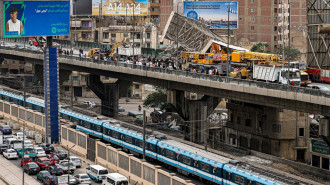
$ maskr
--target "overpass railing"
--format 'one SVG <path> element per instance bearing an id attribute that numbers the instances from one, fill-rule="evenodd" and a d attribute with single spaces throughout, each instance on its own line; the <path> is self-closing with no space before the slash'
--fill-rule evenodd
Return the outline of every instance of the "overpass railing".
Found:
<path id="1" fill-rule="evenodd" d="M 185 71 L 169 69 L 164 68 L 136 65 L 124 62 L 119 62 L 100 60 L 96 60 L 89 58 L 79 57 L 70 55 L 66 55 L 60 54 L 59 57 L 64 58 L 75 60 L 79 60 L 82 62 L 89 62 L 106 65 L 123 67 L 140 70 L 147 71 L 170 74 L 178 76 L 182 76 L 199 79 L 210 80 L 210 81 L 226 83 L 244 85 L 262 88 L 271 89 L 290 92 L 294 92 L 312 95 L 325 97 L 330 98 L 330 92 L 322 91 L 320 90 L 294 86 L 275 83 L 261 81 L 242 79 L 233 78 L 224 76 L 195 73 Z M 13 48 L 0 46 L 0 49 L 13 50 L 18 50 L 38 54 L 42 54 L 42 51 L 34 51 L 26 49 L 15 49 Z"/>

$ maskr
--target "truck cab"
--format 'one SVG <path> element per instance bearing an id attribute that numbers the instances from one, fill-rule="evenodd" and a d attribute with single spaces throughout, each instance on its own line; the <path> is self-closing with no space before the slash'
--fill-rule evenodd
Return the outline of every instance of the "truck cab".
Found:
<path id="1" fill-rule="evenodd" d="M 292 68 L 288 70 L 287 68 L 283 68 L 279 73 L 279 78 L 278 82 L 282 84 L 286 84 L 290 83 L 293 86 L 300 86 L 301 84 L 301 73 L 299 69 Z"/>

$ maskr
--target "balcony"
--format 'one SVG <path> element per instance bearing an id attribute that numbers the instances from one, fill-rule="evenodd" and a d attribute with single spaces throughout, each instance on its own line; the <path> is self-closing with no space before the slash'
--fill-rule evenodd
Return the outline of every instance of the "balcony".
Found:
<path id="1" fill-rule="evenodd" d="M 160 5 L 160 3 L 150 3 L 150 7 L 159 7 Z"/>

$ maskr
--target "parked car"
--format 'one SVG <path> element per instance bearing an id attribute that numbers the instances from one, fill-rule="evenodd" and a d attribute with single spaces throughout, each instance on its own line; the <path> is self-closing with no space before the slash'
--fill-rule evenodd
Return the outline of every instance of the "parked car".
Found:
<path id="1" fill-rule="evenodd" d="M 32 158 L 34 158 L 38 155 L 34 152 L 36 151 L 32 148 L 24 148 L 24 156 L 27 155 L 31 157 Z M 21 157 L 23 156 L 23 149 L 21 149 L 17 151 L 20 158 Z"/>
<path id="2" fill-rule="evenodd" d="M 39 158 L 35 159 L 35 160 L 34 162 L 38 164 L 38 166 L 42 169 L 44 169 L 51 166 L 51 162 L 48 158 L 44 157 Z"/>
<path id="3" fill-rule="evenodd" d="M 0 125 L 0 132 L 1 130 L 4 135 L 7 134 L 12 134 L 12 130 L 9 125 Z"/>
<path id="4" fill-rule="evenodd" d="M 52 165 L 54 165 L 58 163 L 59 163 L 60 159 L 58 158 L 56 154 L 50 154 L 46 156 L 48 157 L 47 158 L 51 161 Z"/>
<path id="5" fill-rule="evenodd" d="M 41 181 L 42 183 L 46 178 L 47 177 L 51 176 L 51 175 L 48 171 L 44 170 L 42 171 L 40 171 L 37 175 L 37 180 Z"/>
<path id="6" fill-rule="evenodd" d="M 15 138 L 19 141 L 22 141 L 23 139 L 23 132 L 20 132 L 13 134 L 13 138 Z M 26 141 L 27 139 L 27 137 L 25 136 Z"/>
<path id="7" fill-rule="evenodd" d="M 46 153 L 46 154 L 50 154 L 50 153 L 54 152 L 54 147 L 50 144 L 40 144 L 39 147 L 42 147 Z"/>
<path id="8" fill-rule="evenodd" d="M 16 43 L 15 48 L 20 49 L 24 49 L 25 48 L 24 44 L 17 44 Z"/>
<path id="9" fill-rule="evenodd" d="M 57 150 L 53 153 L 56 154 L 59 159 L 62 160 L 67 158 L 67 153 L 63 150 Z"/>
<path id="10" fill-rule="evenodd" d="M 6 144 L 0 144 L 0 154 L 2 154 L 5 149 L 8 149 L 8 145 Z"/>
<path id="11" fill-rule="evenodd" d="M 45 169 L 49 172 L 50 172 L 50 174 L 58 176 L 63 175 L 63 169 L 57 164 L 53 165 L 55 166 L 51 166 Z"/>
<path id="12" fill-rule="evenodd" d="M 79 174 L 74 176 L 76 180 L 77 180 L 79 184 L 87 184 L 91 185 L 92 182 L 90 178 L 87 174 Z"/>
<path id="13" fill-rule="evenodd" d="M 1 41 L 0 45 L 1 43 L 1 46 L 7 47 L 10 47 L 11 45 L 7 42 Z"/>
<path id="14" fill-rule="evenodd" d="M 28 163 L 33 162 L 33 161 L 32 157 L 28 155 L 23 155 L 25 156 L 21 158 L 20 166 L 23 167 L 24 164 Z"/>
<path id="15" fill-rule="evenodd" d="M 118 106 L 118 111 L 121 112 L 125 112 L 125 108 L 121 106 Z"/>
<path id="16" fill-rule="evenodd" d="M 25 172 L 30 175 L 32 174 L 36 174 L 40 171 L 40 167 L 34 162 L 29 162 L 31 163 L 27 163 L 23 165 L 23 168 L 24 172 Z"/>
<path id="17" fill-rule="evenodd" d="M 46 157 L 46 155 L 45 150 L 41 147 L 37 147 L 34 149 L 37 157 Z"/>
<path id="18" fill-rule="evenodd" d="M 67 184 L 71 185 L 75 185 L 79 183 L 78 182 L 74 176 L 70 175 L 69 176 L 69 183 Z M 61 177 L 66 177 L 67 179 L 68 174 L 64 174 L 66 175 L 62 175 Z M 67 180 L 66 181 L 67 183 Z"/>
<path id="19" fill-rule="evenodd" d="M 57 185 L 58 184 L 57 177 L 53 175 L 46 177 L 43 182 L 43 185 Z"/>
<path id="20" fill-rule="evenodd" d="M 76 167 L 76 168 L 80 168 L 81 166 L 81 161 L 78 157 L 74 156 L 70 156 L 69 158 L 71 163 L 72 162 Z"/>
<path id="21" fill-rule="evenodd" d="M 5 149 L 3 152 L 3 156 L 7 159 L 17 159 L 18 157 L 17 152 L 13 149 Z"/>

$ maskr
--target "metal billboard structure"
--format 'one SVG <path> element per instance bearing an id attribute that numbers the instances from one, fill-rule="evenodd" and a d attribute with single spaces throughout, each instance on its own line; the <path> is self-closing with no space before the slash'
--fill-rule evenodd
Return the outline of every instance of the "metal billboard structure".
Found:
<path id="1" fill-rule="evenodd" d="M 310 67 L 324 69 L 330 69 L 330 0 L 307 0 L 307 8 L 308 30 L 308 36 L 307 34 L 308 40 L 307 61 L 307 65 Z"/>

